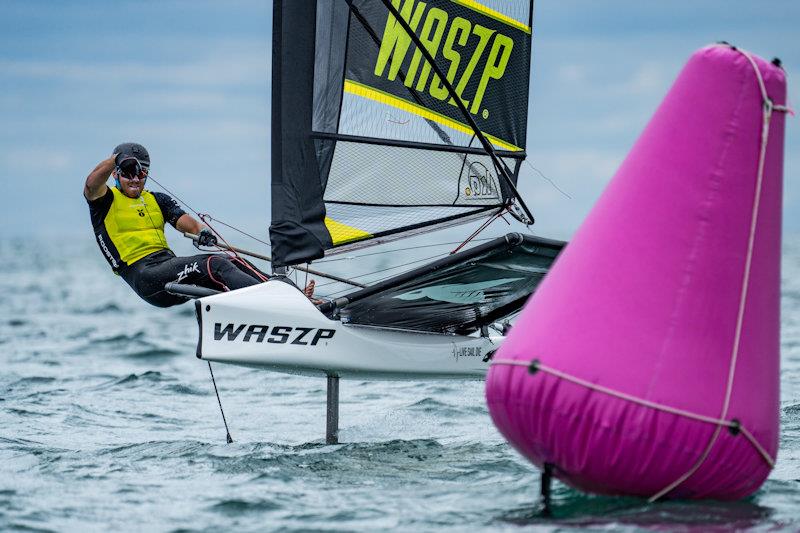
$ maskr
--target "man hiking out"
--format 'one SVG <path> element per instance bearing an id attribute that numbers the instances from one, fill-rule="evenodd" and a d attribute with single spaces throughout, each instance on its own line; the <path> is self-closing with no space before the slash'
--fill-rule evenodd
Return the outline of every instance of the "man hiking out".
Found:
<path id="1" fill-rule="evenodd" d="M 160 307 L 167 307 L 185 302 L 187 298 L 168 293 L 164 286 L 169 282 L 192 284 L 219 290 L 232 290 L 257 284 L 267 279 L 266 275 L 244 260 L 223 255 L 206 253 L 187 257 L 178 257 L 169 249 L 164 232 L 165 223 L 169 223 L 179 231 L 198 235 L 198 244 L 204 246 L 216 245 L 217 241 L 215 236 L 195 219 L 183 211 L 174 199 L 165 193 L 147 191 L 144 186 L 149 172 L 150 158 L 146 149 L 138 143 L 124 143 L 117 146 L 110 157 L 99 163 L 86 179 L 84 195 L 88 202 L 95 237 L 102 252 L 114 272 L 122 277 L 140 297 L 150 304 Z M 304 292 L 310 297 L 313 292 L 313 280 Z M 115 179 L 115 187 L 109 187 L 106 183 L 110 175 Z"/>

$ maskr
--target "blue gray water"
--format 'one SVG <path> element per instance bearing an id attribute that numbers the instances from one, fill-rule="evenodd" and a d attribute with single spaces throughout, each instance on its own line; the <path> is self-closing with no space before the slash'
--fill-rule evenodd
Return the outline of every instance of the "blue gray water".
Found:
<path id="1" fill-rule="evenodd" d="M 800 238 L 785 246 L 782 297 L 782 438 L 778 465 L 764 486 L 750 499 L 738 502 L 669 502 L 650 505 L 640 500 L 589 496 L 557 483 L 554 490 L 555 516 L 546 520 L 537 515 L 538 474 L 509 447 L 493 427 L 485 407 L 482 382 L 382 382 L 342 381 L 341 445 L 324 446 L 325 381 L 215 365 L 215 372 L 235 443 L 228 445 L 206 365 L 195 358 L 196 323 L 191 305 L 164 310 L 147 307 L 109 272 L 93 243 L 52 240 L 0 240 L 0 493 L 0 530 L 219 530 L 454 530 L 514 531 L 533 526 L 547 530 L 664 530 L 713 529 L 800 530 Z"/>

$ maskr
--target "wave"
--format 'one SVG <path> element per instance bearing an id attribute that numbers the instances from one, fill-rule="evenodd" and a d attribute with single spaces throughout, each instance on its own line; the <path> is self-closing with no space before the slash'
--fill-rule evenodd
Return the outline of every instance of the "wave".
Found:
<path id="1" fill-rule="evenodd" d="M 101 346 L 109 344 L 115 344 L 131 342 L 146 342 L 148 337 L 147 332 L 143 330 L 140 330 L 130 334 L 121 333 L 109 336 L 91 339 L 91 343 L 96 346 Z"/>
<path id="2" fill-rule="evenodd" d="M 186 355 L 186 353 L 178 350 L 163 348 L 152 348 L 150 349 L 146 349 L 124 353 L 122 356 L 129 358 L 169 358 L 182 355 Z"/>
<path id="3" fill-rule="evenodd" d="M 189 385 L 181 384 L 172 384 L 165 387 L 165 389 L 176 394 L 184 395 L 203 396 L 207 396 L 212 395 L 210 391 L 198 389 Z"/>
<path id="4" fill-rule="evenodd" d="M 267 500 L 255 500 L 227 499 L 219 502 L 209 507 L 209 510 L 234 517 L 239 516 L 244 513 L 251 513 L 255 512 L 259 513 L 267 511 L 280 510 L 283 506 L 273 501 Z"/>
<path id="5" fill-rule="evenodd" d="M 78 308 L 74 310 L 77 314 L 92 315 L 101 315 L 118 314 L 123 312 L 123 307 L 113 302 L 109 302 L 95 307 L 87 308 Z"/>
<path id="6" fill-rule="evenodd" d="M 148 441 L 115 446 L 99 449 L 95 453 L 100 456 L 113 456 L 116 460 L 124 459 L 137 461 L 148 458 L 154 458 L 163 459 L 168 458 L 173 459 L 190 457 L 188 458 L 196 459 L 207 455 L 207 451 L 215 445 L 204 442 L 192 440 L 178 440 L 176 441 Z"/>
<path id="7" fill-rule="evenodd" d="M 785 415 L 800 414 L 800 403 L 789 405 L 787 406 L 782 408 L 782 411 Z"/>

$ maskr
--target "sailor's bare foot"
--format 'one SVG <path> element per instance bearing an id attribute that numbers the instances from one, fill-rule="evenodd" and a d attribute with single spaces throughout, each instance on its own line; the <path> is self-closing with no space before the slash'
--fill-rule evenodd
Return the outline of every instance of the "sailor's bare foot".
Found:
<path id="1" fill-rule="evenodd" d="M 313 279 L 308 282 L 308 283 L 303 291 L 306 296 L 310 299 L 313 297 L 315 285 L 315 281 Z"/>
<path id="2" fill-rule="evenodd" d="M 319 299 L 313 297 L 315 285 L 315 280 L 310 280 L 303 291 L 306 297 L 310 299 L 310 301 L 316 305 L 320 305 L 323 301 Z"/>

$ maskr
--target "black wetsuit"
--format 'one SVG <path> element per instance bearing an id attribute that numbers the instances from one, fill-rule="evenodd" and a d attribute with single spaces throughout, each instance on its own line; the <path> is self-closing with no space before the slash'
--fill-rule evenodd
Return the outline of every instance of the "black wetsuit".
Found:
<path id="1" fill-rule="evenodd" d="M 88 203 L 95 236 L 102 252 L 114 271 L 124 279 L 142 299 L 155 306 L 167 307 L 185 302 L 187 298 L 167 293 L 164 286 L 170 282 L 196 285 L 219 290 L 232 290 L 256 284 L 267 278 L 266 274 L 257 270 L 253 265 L 239 258 L 230 258 L 226 255 L 206 253 L 187 257 L 177 257 L 168 247 L 163 233 L 164 223 L 168 222 L 175 227 L 178 219 L 185 213 L 175 201 L 166 194 L 144 191 L 139 199 L 130 199 L 109 188 L 105 195 Z"/>
<path id="2" fill-rule="evenodd" d="M 185 302 L 186 298 L 168 293 L 165 289 L 166 283 L 171 282 L 196 285 L 219 290 L 233 290 L 261 283 L 255 272 L 259 272 L 266 280 L 266 276 L 249 263 L 245 264 L 221 254 L 201 254 L 185 257 L 177 257 L 170 249 L 153 253 L 133 263 L 122 276 L 138 295 L 150 304 L 160 307 L 167 307 Z"/>

